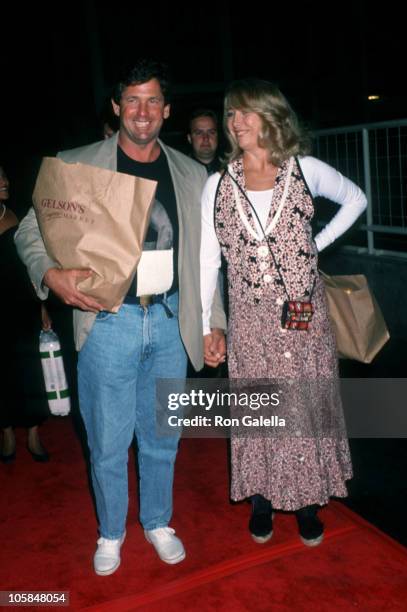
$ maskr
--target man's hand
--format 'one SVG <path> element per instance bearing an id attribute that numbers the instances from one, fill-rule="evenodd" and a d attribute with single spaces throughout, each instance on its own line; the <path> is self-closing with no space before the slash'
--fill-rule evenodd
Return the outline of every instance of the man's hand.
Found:
<path id="1" fill-rule="evenodd" d="M 204 360 L 205 364 L 211 367 L 217 367 L 219 364 L 224 362 L 226 358 L 226 344 L 224 332 L 221 329 L 213 328 L 210 334 L 204 335 L 203 339 L 204 345 Z"/>
<path id="2" fill-rule="evenodd" d="M 43 278 L 43 283 L 53 291 L 64 303 L 86 311 L 97 313 L 105 308 L 94 299 L 79 291 L 76 286 L 78 282 L 89 277 L 93 274 L 93 270 L 86 270 L 70 269 L 64 270 L 57 268 L 50 268 L 45 274 Z"/>

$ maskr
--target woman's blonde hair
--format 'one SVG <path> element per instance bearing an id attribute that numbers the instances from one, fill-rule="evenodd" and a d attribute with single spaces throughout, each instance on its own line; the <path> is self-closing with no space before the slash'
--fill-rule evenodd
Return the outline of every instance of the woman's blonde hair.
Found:
<path id="1" fill-rule="evenodd" d="M 225 133 L 231 149 L 226 155 L 226 162 L 231 162 L 242 154 L 242 150 L 239 146 L 237 141 L 228 129 L 227 116 L 229 110 L 234 109 L 255 112 L 260 116 L 263 125 L 259 139 L 259 146 L 268 149 L 271 163 L 279 167 L 282 162 L 294 155 L 307 155 L 311 149 L 311 141 L 309 133 L 300 124 L 297 116 L 286 99 L 277 86 L 267 81 L 256 79 L 246 79 L 233 82 L 229 87 L 226 93 L 224 103 L 224 125 Z"/>

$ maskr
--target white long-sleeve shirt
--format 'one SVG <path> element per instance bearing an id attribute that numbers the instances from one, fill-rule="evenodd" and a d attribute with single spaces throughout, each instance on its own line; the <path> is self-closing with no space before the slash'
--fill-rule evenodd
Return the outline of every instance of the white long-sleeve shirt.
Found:
<path id="1" fill-rule="evenodd" d="M 305 179 L 313 197 L 322 196 L 340 205 L 340 209 L 330 221 L 315 237 L 315 242 L 319 253 L 350 228 L 367 206 L 366 196 L 358 186 L 329 165 L 311 156 L 299 157 L 299 162 Z M 210 177 L 206 183 L 202 196 L 202 227 L 201 250 L 201 294 L 203 313 L 203 324 L 204 334 L 210 333 L 209 323 L 213 296 L 215 291 L 219 269 L 221 264 L 221 251 L 214 227 L 214 206 L 216 191 L 221 174 L 217 173 Z M 264 228 L 265 227 L 269 212 L 273 189 L 263 191 L 248 191 L 248 196 Z"/>

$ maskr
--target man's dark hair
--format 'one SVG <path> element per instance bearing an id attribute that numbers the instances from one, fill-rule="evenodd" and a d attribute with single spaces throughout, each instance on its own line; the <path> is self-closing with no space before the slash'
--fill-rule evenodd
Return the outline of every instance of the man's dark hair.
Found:
<path id="1" fill-rule="evenodd" d="M 136 85 L 145 83 L 155 78 L 159 82 L 161 91 L 164 97 L 165 103 L 168 104 L 170 100 L 170 77 L 167 65 L 156 60 L 143 58 L 139 60 L 130 70 L 126 70 L 123 76 L 114 88 L 113 97 L 116 104 L 120 103 L 121 97 L 124 90 L 131 85 Z"/>
<path id="2" fill-rule="evenodd" d="M 189 118 L 189 122 L 188 133 L 191 133 L 191 127 L 192 121 L 199 117 L 208 117 L 212 119 L 217 127 L 218 127 L 218 118 L 216 114 L 213 110 L 205 108 L 199 108 L 194 110 L 191 114 Z"/>

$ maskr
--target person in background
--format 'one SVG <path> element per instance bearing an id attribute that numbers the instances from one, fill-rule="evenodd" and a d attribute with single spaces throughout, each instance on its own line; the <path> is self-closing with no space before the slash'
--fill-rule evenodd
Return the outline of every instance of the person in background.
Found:
<path id="1" fill-rule="evenodd" d="M 318 509 L 329 501 L 331 496 L 347 496 L 346 481 L 353 475 L 338 386 L 338 367 L 335 340 L 329 317 L 323 282 L 318 273 L 318 254 L 348 229 L 366 208 L 366 197 L 359 187 L 328 165 L 309 155 L 309 140 L 287 100 L 274 84 L 258 79 L 248 79 L 232 83 L 226 94 L 224 104 L 224 126 L 230 149 L 226 168 L 208 179 L 202 199 L 201 282 L 205 357 L 213 361 L 208 323 L 211 311 L 211 304 L 222 253 L 227 261 L 229 303 L 228 362 L 230 378 L 262 388 L 260 380 L 269 381 L 267 389 L 278 383 L 284 391 L 281 398 L 287 432 L 276 435 L 272 428 L 260 434 L 232 435 L 231 457 L 232 469 L 231 498 L 236 501 L 248 498 L 253 506 L 248 528 L 254 540 L 262 544 L 271 538 L 273 530 L 273 510 L 295 511 L 302 542 L 312 547 L 323 540 L 323 525 L 318 516 Z M 310 222 L 314 212 L 313 197 L 322 196 L 340 205 L 336 215 L 313 239 Z M 290 300 L 303 314 L 294 319 L 290 328 L 287 308 Z M 331 424 L 337 424 L 339 435 L 329 435 Z M 292 429 L 291 423 L 299 424 L 299 429 Z"/>
<path id="2" fill-rule="evenodd" d="M 125 538 L 128 503 L 128 451 L 134 435 L 137 439 L 140 492 L 140 521 L 147 541 L 152 544 L 161 560 L 170 564 L 181 562 L 186 556 L 184 546 L 171 527 L 174 467 L 180 434 L 161 436 L 156 433 L 156 379 L 183 379 L 186 373 L 187 353 L 197 371 L 203 367 L 203 356 L 199 275 L 200 199 L 207 175 L 201 166 L 186 156 L 164 145 L 158 137 L 163 124 L 170 114 L 170 85 L 167 69 L 162 63 L 145 59 L 140 61 L 118 81 L 112 100 L 113 111 L 120 121 L 119 131 L 109 139 L 58 154 L 67 163 L 80 162 L 156 181 L 157 189 L 149 227 L 137 273 L 117 314 L 106 312 L 101 304 L 78 289 L 76 282 L 91 275 L 92 271 L 61 269 L 47 255 L 33 208 L 23 220 L 16 235 L 16 244 L 40 298 L 45 299 L 50 288 L 64 303 L 73 305 L 76 345 L 78 349 L 78 386 L 80 411 L 86 428 L 100 533 L 94 558 L 94 570 L 99 575 L 110 575 L 120 566 L 120 549 Z M 223 359 L 225 351 L 224 329 L 227 322 L 218 295 L 213 305 L 209 346 L 213 349 L 214 361 Z"/>
<path id="3" fill-rule="evenodd" d="M 27 448 L 34 460 L 38 462 L 48 462 L 49 454 L 41 443 L 38 427 L 47 419 L 47 409 L 45 395 L 40 402 L 27 397 L 25 379 L 29 376 L 39 376 L 34 386 L 39 389 L 39 382 L 42 378 L 41 368 L 34 365 L 34 359 L 39 367 L 38 342 L 38 336 L 40 316 L 40 306 L 27 277 L 24 267 L 18 257 L 13 240 L 18 224 L 17 216 L 8 205 L 10 185 L 3 167 L 0 166 L 0 281 L 4 291 L 1 307 L 3 325 L 1 341 L 1 370 L 0 427 L 2 431 L 2 439 L 0 459 L 3 463 L 12 463 L 16 457 L 16 439 L 14 430 L 16 426 L 27 428 Z M 41 309 L 42 326 L 50 326 L 50 319 L 44 305 Z M 31 355 L 33 346 L 35 346 L 35 358 Z"/>
<path id="4" fill-rule="evenodd" d="M 119 127 L 119 122 L 118 118 L 114 113 L 112 109 L 111 102 L 110 98 L 106 100 L 103 109 L 100 115 L 100 123 L 101 127 L 102 135 L 104 139 L 109 139 L 118 131 Z"/>
<path id="5" fill-rule="evenodd" d="M 209 176 L 220 170 L 221 165 L 218 153 L 218 119 L 216 114 L 212 109 L 199 108 L 192 112 L 189 121 L 189 129 L 187 137 L 192 149 L 191 154 L 194 159 L 204 166 Z M 205 364 L 203 370 L 197 375 L 193 373 L 191 367 L 188 368 L 188 377 L 219 378 L 227 378 L 227 364 L 225 359 L 215 370 Z M 219 287 L 225 307 L 227 307 L 227 295 L 225 291 L 225 262 L 222 261 L 221 269 L 219 275 Z"/>
<path id="6" fill-rule="evenodd" d="M 192 149 L 192 157 L 206 168 L 208 176 L 219 170 L 220 166 L 220 162 L 217 155 L 218 147 L 218 120 L 215 112 L 209 109 L 197 109 L 190 115 L 189 126 L 187 137 Z"/>
<path id="7" fill-rule="evenodd" d="M 108 122 L 105 121 L 103 124 L 102 129 L 103 127 L 103 135 L 104 139 L 107 139 L 111 137 L 115 134 L 115 131 Z"/>

